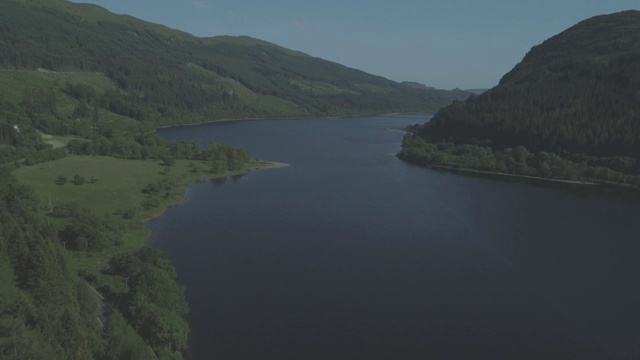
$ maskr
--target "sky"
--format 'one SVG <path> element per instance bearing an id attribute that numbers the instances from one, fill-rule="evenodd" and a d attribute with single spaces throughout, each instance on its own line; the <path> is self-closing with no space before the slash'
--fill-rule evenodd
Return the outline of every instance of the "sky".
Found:
<path id="1" fill-rule="evenodd" d="M 97 4 L 115 13 L 129 15 L 203 37 L 223 35 L 247 35 L 397 81 L 414 81 L 442 89 L 465 89 L 490 88 L 496 85 L 502 76 L 517 64 L 531 47 L 585 19 L 599 15 L 640 8 L 638 0 L 417 0 L 330 0 L 316 1 L 294 0 L 73 0 Z"/>

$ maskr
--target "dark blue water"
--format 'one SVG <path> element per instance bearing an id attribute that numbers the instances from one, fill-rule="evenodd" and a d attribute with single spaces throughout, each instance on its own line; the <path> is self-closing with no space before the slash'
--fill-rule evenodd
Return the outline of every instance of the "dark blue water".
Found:
<path id="1" fill-rule="evenodd" d="M 195 183 L 186 188 L 188 201 L 148 224 L 155 231 L 152 244 L 168 252 L 175 265 L 190 304 L 191 348 L 194 359 L 471 359 L 522 358 L 607 359 L 640 357 L 640 205 L 623 198 L 538 187 L 519 182 L 507 182 L 453 175 L 410 165 L 395 158 L 403 133 L 396 128 L 425 121 L 426 117 L 381 116 L 372 118 L 250 121 L 222 123 L 160 130 L 161 135 L 175 140 L 222 141 L 248 148 L 258 158 L 292 164 L 288 168 L 258 170 L 241 177 Z"/>

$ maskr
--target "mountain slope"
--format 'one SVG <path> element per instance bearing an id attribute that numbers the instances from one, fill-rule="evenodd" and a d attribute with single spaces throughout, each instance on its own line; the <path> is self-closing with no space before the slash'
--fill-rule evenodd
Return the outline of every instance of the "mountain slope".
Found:
<path id="1" fill-rule="evenodd" d="M 259 40 L 246 37 L 230 37 L 198 38 L 185 33 L 123 15 L 117 15 L 95 5 L 71 3 L 63 0 L 4 0 L 0 4 L 0 68 L 24 70 L 43 69 L 58 72 L 101 72 L 115 82 L 126 98 L 126 110 L 102 104 L 107 110 L 140 120 L 161 124 L 200 121 L 221 118 L 293 116 L 323 116 L 408 111 L 434 111 L 456 99 L 465 99 L 467 92 L 429 89 L 413 89 L 389 80 Z"/>
<path id="2" fill-rule="evenodd" d="M 610 156 L 619 155 L 637 157 L 640 152 L 640 60 L 640 11 L 627 11 L 614 14 L 595 17 L 584 21 L 532 48 L 522 61 L 502 78 L 498 86 L 465 102 L 457 102 L 441 110 L 430 123 L 423 126 L 420 131 L 424 136 L 454 139 L 458 142 L 469 142 L 472 138 L 490 140 L 496 148 L 521 145 L 537 151 L 553 151 L 561 153 L 581 153 Z"/>
<path id="3" fill-rule="evenodd" d="M 532 48 L 520 63 L 502 78 L 498 86 L 463 102 L 457 101 L 437 113 L 430 122 L 415 127 L 412 135 L 405 138 L 400 157 L 409 161 L 434 166 L 569 180 L 640 185 L 640 45 L 640 11 L 627 11 L 619 13 L 594 17 L 578 24 Z"/>

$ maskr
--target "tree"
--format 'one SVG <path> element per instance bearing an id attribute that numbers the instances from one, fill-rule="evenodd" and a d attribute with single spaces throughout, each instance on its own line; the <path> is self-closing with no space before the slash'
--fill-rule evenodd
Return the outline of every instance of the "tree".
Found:
<path id="1" fill-rule="evenodd" d="M 173 274 L 156 266 L 144 266 L 141 270 L 132 275 L 130 283 L 130 296 L 132 303 L 139 308 L 144 307 L 149 304 L 153 304 L 172 311 L 180 315 L 185 315 L 188 311 L 188 306 L 184 298 L 184 288 L 176 283 Z"/>
<path id="2" fill-rule="evenodd" d="M 77 174 L 75 175 L 74 176 L 73 183 L 76 185 L 83 185 L 86 181 L 87 180 L 83 177 Z"/>
<path id="3" fill-rule="evenodd" d="M 153 360 L 156 358 L 144 341 L 127 322 L 120 312 L 116 310 L 111 316 L 105 328 L 104 337 L 107 342 L 103 359 L 108 360 L 130 359 Z"/>
<path id="4" fill-rule="evenodd" d="M 74 111 L 73 113 L 73 117 L 77 119 L 83 119 L 88 117 L 91 115 L 91 111 L 84 99 L 80 99 L 77 106 Z"/>
<path id="5" fill-rule="evenodd" d="M 65 176 L 61 175 L 56 179 L 56 183 L 61 186 L 66 184 L 68 180 Z"/>
<path id="6" fill-rule="evenodd" d="M 161 164 L 161 165 L 166 166 L 173 166 L 175 163 L 175 158 L 168 154 L 164 154 L 160 156 Z"/>
<path id="7" fill-rule="evenodd" d="M 139 320 L 136 325 L 142 336 L 156 348 L 168 347 L 172 352 L 184 350 L 187 346 L 189 327 L 185 320 L 178 314 L 172 311 L 158 306 L 146 304 L 140 311 Z"/>
<path id="8" fill-rule="evenodd" d="M 156 198 L 150 198 L 143 200 L 141 204 L 142 206 L 145 210 L 149 210 L 157 207 L 160 205 L 160 201 Z"/>
<path id="9" fill-rule="evenodd" d="M 93 213 L 86 209 L 78 209 L 71 214 L 69 223 L 59 234 L 60 240 L 64 241 L 68 249 L 80 251 L 98 252 L 116 244 L 122 235 L 122 229 L 116 226 L 109 217 L 105 216 L 104 218 L 97 217 Z"/>

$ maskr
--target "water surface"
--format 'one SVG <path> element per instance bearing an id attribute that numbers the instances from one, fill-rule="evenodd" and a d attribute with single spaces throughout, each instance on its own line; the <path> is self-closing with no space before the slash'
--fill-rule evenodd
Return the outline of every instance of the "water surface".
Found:
<path id="1" fill-rule="evenodd" d="M 287 168 L 257 170 L 241 177 L 195 183 L 186 188 L 188 203 L 171 209 L 162 217 L 147 223 L 155 231 L 151 244 L 165 250 L 174 262 L 190 304 L 191 348 L 194 359 L 356 359 L 495 358 L 640 358 L 640 244 L 640 205 L 622 198 L 538 187 L 522 183 L 467 177 L 416 167 L 396 159 L 403 133 L 398 128 L 425 121 L 426 117 L 382 116 L 369 118 L 249 121 L 208 124 L 159 130 L 160 135 L 177 140 L 222 141 L 248 148 L 255 157 L 292 164 Z"/>

